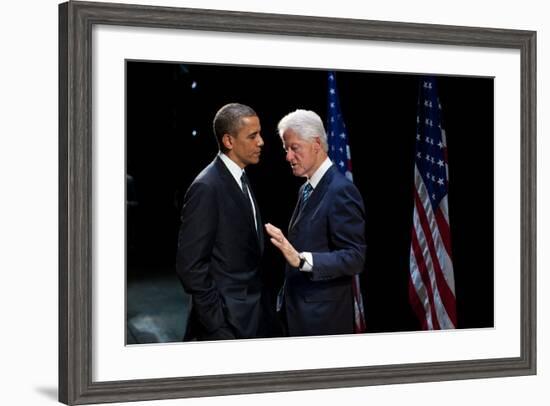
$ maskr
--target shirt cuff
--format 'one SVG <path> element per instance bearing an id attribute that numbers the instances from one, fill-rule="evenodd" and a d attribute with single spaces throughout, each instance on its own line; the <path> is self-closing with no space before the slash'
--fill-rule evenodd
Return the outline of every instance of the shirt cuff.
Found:
<path id="1" fill-rule="evenodd" d="M 300 271 L 305 272 L 312 272 L 313 268 L 313 257 L 311 252 L 303 252 L 299 255 L 302 255 L 305 259 L 305 261 Z"/>

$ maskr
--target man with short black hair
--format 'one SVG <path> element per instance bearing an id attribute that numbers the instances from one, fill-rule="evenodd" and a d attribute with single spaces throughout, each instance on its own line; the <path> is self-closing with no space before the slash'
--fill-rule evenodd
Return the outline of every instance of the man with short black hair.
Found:
<path id="1" fill-rule="evenodd" d="M 214 118 L 213 127 L 220 151 L 216 157 L 195 179 L 187 190 L 184 200 L 179 233 L 176 268 L 184 289 L 192 298 L 192 307 L 185 339 L 212 340 L 257 337 L 260 316 L 260 295 L 261 289 L 259 265 L 263 252 L 263 230 L 258 206 L 244 170 L 246 166 L 258 163 L 263 145 L 259 118 L 252 108 L 238 103 L 232 103 L 222 107 Z"/>

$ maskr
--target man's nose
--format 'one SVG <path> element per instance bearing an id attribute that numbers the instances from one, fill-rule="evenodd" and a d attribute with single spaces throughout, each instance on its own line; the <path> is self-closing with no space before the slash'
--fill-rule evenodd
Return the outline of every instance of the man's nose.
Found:
<path id="1" fill-rule="evenodd" d="M 290 150 L 289 149 L 286 153 L 286 157 L 285 157 L 288 162 L 290 162 L 292 159 L 292 151 Z"/>
<path id="2" fill-rule="evenodd" d="M 262 147 L 264 145 L 264 141 L 261 135 L 258 135 L 258 146 Z"/>

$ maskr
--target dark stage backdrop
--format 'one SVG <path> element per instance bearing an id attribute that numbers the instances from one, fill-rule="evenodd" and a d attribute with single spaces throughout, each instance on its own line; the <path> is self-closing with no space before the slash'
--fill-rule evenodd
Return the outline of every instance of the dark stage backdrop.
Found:
<path id="1" fill-rule="evenodd" d="M 285 114 L 298 108 L 315 110 L 326 122 L 327 110 L 327 72 L 322 70 L 208 65 L 128 61 L 127 66 L 127 111 L 126 142 L 128 186 L 127 235 L 127 282 L 152 280 L 162 274 L 175 275 L 175 258 L 180 209 L 185 191 L 199 171 L 216 156 L 217 146 L 211 127 L 214 114 L 224 104 L 234 101 L 250 105 L 260 117 L 265 145 L 260 164 L 247 169 L 264 221 L 286 229 L 297 198 L 297 191 L 303 179 L 293 178 L 276 130 L 277 123 Z M 418 87 L 418 75 L 336 71 L 343 117 L 347 127 L 352 157 L 354 181 L 363 195 L 366 209 L 367 261 L 361 277 L 368 332 L 417 331 L 420 326 L 408 302 L 408 270 L 413 201 L 414 150 Z M 493 137 L 494 88 L 492 78 L 450 77 L 438 77 L 439 91 L 447 137 L 449 169 L 449 206 L 459 328 L 493 327 L 494 272 L 493 259 Z M 282 282 L 284 261 L 267 240 L 263 271 L 267 302 L 272 303 Z"/>

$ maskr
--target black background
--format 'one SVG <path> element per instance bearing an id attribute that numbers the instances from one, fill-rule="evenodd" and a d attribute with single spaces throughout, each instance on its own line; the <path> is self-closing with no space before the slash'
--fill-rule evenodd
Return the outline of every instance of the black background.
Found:
<path id="1" fill-rule="evenodd" d="M 164 273 L 176 273 L 174 268 L 180 209 L 185 191 L 194 178 L 217 154 L 217 145 L 211 129 L 213 117 L 222 105 L 233 101 L 249 105 L 259 114 L 265 144 L 260 164 L 246 168 L 264 220 L 286 230 L 297 198 L 297 190 L 303 180 L 292 175 L 276 130 L 277 123 L 285 114 L 298 108 L 314 110 L 326 121 L 327 103 L 327 72 L 322 70 L 290 69 L 127 61 L 127 103 L 126 148 L 127 172 L 134 179 L 127 190 L 127 199 L 136 203 L 127 210 L 127 280 L 146 280 Z M 413 201 L 414 147 L 419 76 L 414 75 L 336 71 L 342 111 L 348 132 L 352 158 L 354 181 L 364 197 L 366 212 L 367 262 L 361 278 L 368 332 L 381 332 L 417 330 L 420 326 L 408 302 L 408 273 Z M 449 206 L 458 321 L 458 328 L 493 327 L 494 274 L 493 259 L 493 100 L 493 78 L 450 77 L 441 75 L 438 80 L 448 147 L 449 173 Z M 282 282 L 284 261 L 267 240 L 263 271 L 267 300 L 272 302 Z"/>

